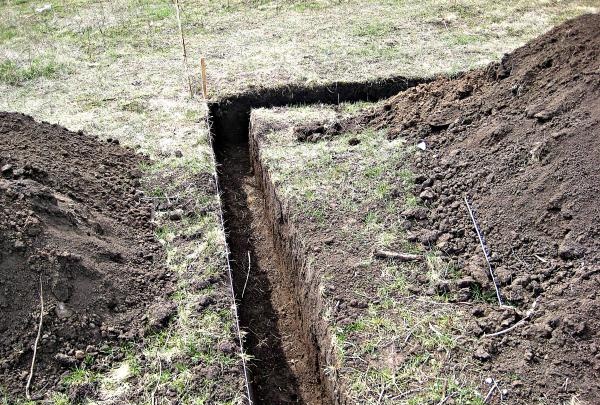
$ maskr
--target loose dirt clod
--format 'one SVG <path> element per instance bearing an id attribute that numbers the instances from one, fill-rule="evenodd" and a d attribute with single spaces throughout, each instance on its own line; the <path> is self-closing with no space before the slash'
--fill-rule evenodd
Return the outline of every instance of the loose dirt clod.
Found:
<path id="1" fill-rule="evenodd" d="M 141 173 L 139 167 L 146 159 L 112 141 L 105 142 L 80 132 L 73 133 L 57 125 L 35 122 L 31 117 L 13 113 L 0 113 L 0 260 L 0 377 L 2 384 L 13 394 L 25 395 L 25 381 L 19 376 L 28 375 L 40 312 L 39 281 L 41 276 L 44 294 L 43 326 L 39 343 L 31 391 L 34 398 L 41 391 L 61 390 L 60 379 L 65 370 L 86 363 L 89 370 L 98 371 L 110 366 L 110 354 L 117 341 L 142 338 L 150 322 L 145 316 L 150 304 L 163 302 L 171 289 L 172 281 L 161 263 L 161 249 L 154 237 L 151 221 L 152 206 L 140 199 L 136 191 Z"/>

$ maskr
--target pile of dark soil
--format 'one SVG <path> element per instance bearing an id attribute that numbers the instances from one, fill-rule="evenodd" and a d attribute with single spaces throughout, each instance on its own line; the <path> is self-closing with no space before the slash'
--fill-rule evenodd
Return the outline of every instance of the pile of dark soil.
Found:
<path id="1" fill-rule="evenodd" d="M 437 289 L 451 292 L 455 300 L 479 302 L 473 308 L 469 334 L 478 338 L 474 346 L 465 348 L 492 377 L 513 376 L 510 403 L 531 403 L 539 397 L 553 403 L 564 403 L 577 394 L 580 400 L 596 402 L 600 396 L 600 330 L 598 289 L 600 282 L 600 57 L 600 15 L 585 15 L 562 25 L 485 68 L 466 73 L 457 78 L 442 78 L 400 93 L 381 106 L 354 120 L 355 128 L 366 126 L 387 129 L 389 138 L 402 137 L 427 148 L 415 154 L 414 169 L 417 174 L 415 189 L 425 207 L 404 212 L 411 238 L 427 247 L 442 250 L 460 269 L 461 277 Z M 502 308 L 495 301 L 494 289 L 464 201 L 465 195 L 471 201 L 489 249 L 503 299 L 516 308 Z M 535 300 L 538 304 L 532 315 L 510 332 L 494 337 L 484 336 L 507 328 L 524 318 Z M 337 126 L 348 129 L 348 122 Z"/>
<path id="2" fill-rule="evenodd" d="M 52 389 L 60 389 L 60 379 L 66 370 L 85 364 L 94 371 L 109 366 L 115 340 L 139 338 L 152 327 L 164 322 L 173 311 L 165 299 L 171 290 L 172 280 L 162 264 L 162 253 L 151 226 L 152 204 L 139 199 L 140 165 L 147 159 L 111 140 L 103 141 L 80 132 L 74 133 L 56 125 L 35 122 L 31 117 L 13 113 L 0 113 L 0 384 L 12 394 L 23 395 L 38 327 L 40 308 L 40 279 L 42 284 L 44 301 L 43 328 L 39 343 L 32 392 L 41 397 Z"/>

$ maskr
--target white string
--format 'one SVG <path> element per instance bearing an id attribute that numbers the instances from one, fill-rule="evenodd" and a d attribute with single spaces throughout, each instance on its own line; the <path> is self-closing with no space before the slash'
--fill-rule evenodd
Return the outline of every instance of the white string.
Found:
<path id="1" fill-rule="evenodd" d="M 483 251 L 485 259 L 487 263 L 490 275 L 492 279 L 494 286 L 499 305 L 503 307 L 503 304 L 498 285 L 497 284 L 488 255 L 485 243 L 479 227 L 476 221 L 474 216 L 470 205 L 468 201 L 467 196 L 464 196 L 464 200 L 468 210 L 470 216 L 479 239 L 480 245 Z"/>

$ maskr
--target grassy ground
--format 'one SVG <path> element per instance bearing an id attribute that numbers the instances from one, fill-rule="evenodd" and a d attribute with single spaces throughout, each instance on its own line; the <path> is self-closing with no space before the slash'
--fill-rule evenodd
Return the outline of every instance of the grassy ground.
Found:
<path id="1" fill-rule="evenodd" d="M 407 242 L 398 213 L 416 206 L 416 198 L 407 191 L 412 183 L 412 174 L 407 166 L 408 156 L 418 152 L 414 145 L 406 145 L 402 139 L 387 141 L 385 132 L 369 130 L 343 134 L 332 139 L 314 143 L 297 141 L 291 129 L 295 125 L 331 119 L 357 107 L 343 106 L 337 111 L 328 107 L 305 107 L 289 109 L 254 110 L 252 120 L 263 128 L 278 128 L 254 134 L 261 137 L 261 161 L 276 186 L 276 193 L 288 209 L 302 246 L 319 246 L 319 250 L 307 249 L 307 260 L 320 276 L 320 292 L 327 297 L 326 321 L 332 332 L 336 359 L 325 366 L 328 374 L 340 380 L 353 404 L 416 404 L 437 403 L 451 395 L 456 404 L 483 404 L 479 381 L 470 378 L 477 367 L 469 356 L 459 357 L 454 349 L 465 341 L 463 313 L 460 305 L 446 305 L 448 297 L 444 293 L 429 295 L 410 288 L 415 279 L 424 275 L 432 288 L 454 277 L 453 269 L 435 252 L 421 252 L 417 246 Z M 416 252 L 425 255 L 425 273 L 419 264 L 373 259 L 374 250 Z M 349 303 L 352 299 L 369 303 L 368 308 L 338 315 L 337 310 L 341 302 Z M 333 243 L 325 244 L 320 241 L 324 234 Z M 329 287 L 343 285 L 343 289 Z"/>
<path id="2" fill-rule="evenodd" d="M 122 348 L 125 360 L 106 375 L 95 374 L 85 368 L 75 370 L 64 378 L 65 391 L 72 391 L 90 382 L 97 382 L 102 403 L 153 403 L 220 404 L 241 404 L 244 391 L 240 353 L 226 353 L 218 348 L 224 342 L 235 342 L 236 336 L 226 271 L 224 239 L 218 213 L 218 198 L 215 192 L 213 174 L 215 169 L 204 118 L 206 114 L 203 104 L 186 95 L 177 28 L 173 8 L 169 2 L 95 2 L 75 1 L 53 2 L 50 10 L 39 13 L 34 10 L 38 3 L 10 1 L 0 5 L 0 109 L 26 112 L 39 119 L 60 123 L 74 130 L 80 129 L 105 138 L 115 138 L 152 156 L 155 162 L 144 169 L 147 198 L 157 202 L 167 201 L 174 206 L 194 207 L 195 216 L 178 221 L 170 220 L 168 215 L 158 213 L 155 219 L 158 226 L 157 236 L 165 246 L 169 268 L 180 277 L 173 299 L 178 304 L 178 315 L 168 328 L 147 341 Z M 50 395 L 55 404 L 71 403 L 67 395 L 56 393 Z M 4 398 L 0 394 L 0 403 L 19 403 L 19 398 Z M 207 296 L 217 301 L 200 311 Z"/>
<path id="3" fill-rule="evenodd" d="M 195 313 L 192 304 L 208 292 L 188 288 L 214 273 L 224 274 L 224 238 L 217 218 L 217 196 L 196 179 L 209 179 L 214 169 L 204 118 L 206 112 L 198 95 L 192 100 L 187 94 L 174 6 L 167 0 L 118 0 L 114 1 L 60 0 L 39 3 L 23 0 L 1 0 L 0 5 L 0 109 L 28 113 L 38 119 L 54 122 L 106 138 L 111 137 L 151 155 L 156 163 L 147 169 L 149 185 L 153 178 L 163 179 L 165 186 L 147 190 L 152 198 L 194 199 L 200 213 L 194 221 L 175 223 L 164 217 L 157 218 L 172 269 L 181 275 L 181 285 L 175 298 L 180 305 L 179 317 L 164 334 L 144 347 L 134 347 L 123 366 L 110 376 L 92 376 L 103 381 L 104 395 L 118 404 L 138 391 L 140 402 L 148 402 L 158 379 L 161 392 L 187 393 L 182 403 L 240 402 L 240 381 L 217 385 L 223 379 L 210 371 L 190 388 L 198 361 L 228 369 L 232 363 L 239 365 L 239 358 L 219 354 L 213 350 L 220 340 L 232 338 L 232 314 L 225 305 L 208 315 Z M 339 1 L 309 0 L 297 1 L 219 0 L 204 2 L 180 1 L 191 71 L 197 84 L 200 56 L 207 59 L 209 92 L 212 99 L 245 90 L 292 82 L 313 83 L 340 80 L 356 80 L 399 75 L 420 76 L 459 71 L 488 62 L 566 18 L 594 9 L 594 0 L 505 2 L 460 0 L 410 2 L 400 1 Z M 179 236 L 201 229 L 203 237 L 197 242 L 181 243 Z M 73 385 L 89 377 L 81 372 L 65 382 Z M 175 158 L 175 151 L 183 151 L 183 158 Z M 137 362 L 145 352 L 142 368 Z M 58 404 L 67 399 L 56 396 Z"/>

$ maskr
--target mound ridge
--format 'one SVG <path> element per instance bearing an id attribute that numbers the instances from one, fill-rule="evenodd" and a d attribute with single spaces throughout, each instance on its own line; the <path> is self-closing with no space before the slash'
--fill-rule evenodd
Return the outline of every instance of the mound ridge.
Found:
<path id="1" fill-rule="evenodd" d="M 515 375 L 514 385 L 523 403 L 535 398 L 566 401 L 576 394 L 583 400 L 596 401 L 600 394 L 596 383 L 600 369 L 600 324 L 596 315 L 600 307 L 597 294 L 600 269 L 600 170 L 598 164 L 600 155 L 600 15 L 585 15 L 558 27 L 485 68 L 463 74 L 456 78 L 441 78 L 402 92 L 377 108 L 341 125 L 349 130 L 367 127 L 387 129 L 389 139 L 404 138 L 415 144 L 424 142 L 426 150 L 417 152 L 412 165 L 416 173 L 415 190 L 427 212 L 427 219 L 416 219 L 407 212 L 409 239 L 423 241 L 426 246 L 441 250 L 455 260 L 463 278 L 457 281 L 459 289 L 475 282 L 488 291 L 493 291 L 480 248 L 464 203 L 465 196 L 472 202 L 489 249 L 504 300 L 518 309 L 518 315 L 491 303 L 474 308 L 469 333 L 480 338 L 478 346 L 468 348 L 466 355 L 474 355 L 491 375 Z M 491 338 L 483 335 L 499 331 L 523 318 L 535 300 L 538 306 L 525 326 L 511 333 Z M 467 288 L 459 291 L 462 299 L 473 300 L 472 291 Z"/>
<path id="2" fill-rule="evenodd" d="M 22 395 L 31 360 L 40 309 L 39 284 L 41 279 L 45 304 L 42 337 L 39 343 L 32 392 L 57 385 L 64 371 L 79 365 L 88 356 L 106 358 L 107 362 L 95 361 L 92 369 L 110 365 L 111 353 L 104 344 L 110 341 L 139 339 L 155 320 L 151 319 L 153 313 L 168 314 L 165 298 L 170 291 L 172 282 L 162 263 L 162 253 L 151 226 L 152 204 L 140 198 L 139 188 L 140 167 L 147 159 L 111 140 L 106 142 L 80 132 L 71 132 L 57 125 L 37 122 L 28 116 L 14 113 L 0 113 L 0 333 L 0 371 L 2 383 L 10 390 Z"/>

